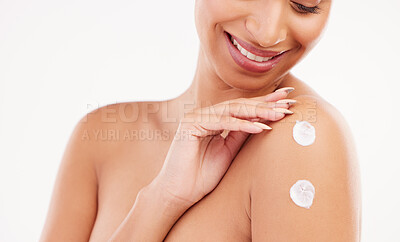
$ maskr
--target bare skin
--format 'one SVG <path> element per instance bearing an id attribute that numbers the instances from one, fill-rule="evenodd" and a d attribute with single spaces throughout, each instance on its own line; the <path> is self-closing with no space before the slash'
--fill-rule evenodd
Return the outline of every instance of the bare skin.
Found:
<path id="1" fill-rule="evenodd" d="M 292 6 L 284 1 L 258 1 L 245 5 L 241 2 L 198 0 L 196 4 L 196 25 L 201 43 L 197 70 L 191 87 L 179 97 L 167 101 L 124 103 L 101 108 L 91 113 L 79 123 L 66 150 L 53 194 L 52 202 L 42 235 L 41 242 L 56 239 L 79 241 L 108 241 L 134 206 L 139 191 L 153 181 L 162 167 L 175 132 L 187 108 L 204 107 L 235 98 L 265 95 L 283 87 L 295 87 L 294 91 L 286 97 L 299 101 L 290 108 L 295 113 L 275 122 L 267 123 L 274 129 L 257 134 L 250 135 L 215 189 L 188 209 L 169 227 L 164 241 L 220 241 L 359 241 L 361 213 L 357 159 L 351 134 L 340 113 L 303 82 L 288 72 L 315 44 L 325 26 L 331 1 L 321 1 L 322 14 L 306 17 L 293 11 Z M 233 33 L 260 49 L 278 51 L 291 49 L 291 54 L 269 72 L 258 74 L 247 72 L 235 64 L 226 49 L 223 30 Z M 298 179 L 311 179 L 317 190 L 315 202 L 310 210 L 297 207 L 289 198 L 289 187 Z M 300 149 L 291 137 L 291 130 L 296 120 L 307 120 L 315 126 L 320 138 L 313 146 Z M 313 6 L 320 1 L 299 0 L 304 5 Z M 282 15 L 275 14 L 280 8 Z"/>

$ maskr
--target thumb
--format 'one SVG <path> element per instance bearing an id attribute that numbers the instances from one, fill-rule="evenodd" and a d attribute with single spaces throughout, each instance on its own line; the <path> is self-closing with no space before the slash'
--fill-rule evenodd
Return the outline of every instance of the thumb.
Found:
<path id="1" fill-rule="evenodd" d="M 243 144 L 250 134 L 250 133 L 245 132 L 241 131 L 230 131 L 228 135 L 226 136 L 225 141 L 225 145 L 230 151 L 232 156 L 232 160 L 234 158 L 240 149 Z"/>

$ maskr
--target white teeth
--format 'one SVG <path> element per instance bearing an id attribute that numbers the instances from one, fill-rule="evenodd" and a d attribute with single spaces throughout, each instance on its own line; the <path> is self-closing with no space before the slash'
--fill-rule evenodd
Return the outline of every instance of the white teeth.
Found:
<path id="1" fill-rule="evenodd" d="M 262 62 L 264 58 L 259 56 L 256 56 L 255 60 L 259 62 Z"/>
<path id="2" fill-rule="evenodd" d="M 255 60 L 256 56 L 253 54 L 249 52 L 247 54 L 247 58 L 252 59 L 250 60 Z"/>
<path id="3" fill-rule="evenodd" d="M 233 41 L 234 46 L 236 46 L 241 53 L 249 59 L 254 60 L 258 62 L 268 61 L 269 60 L 273 58 L 274 57 L 263 57 L 255 55 L 249 52 L 241 46 L 240 45 L 232 36 L 231 39 L 232 43 Z"/>
<path id="4" fill-rule="evenodd" d="M 243 55 L 247 57 L 247 53 L 249 53 L 243 48 L 241 48 L 240 51 Z M 239 45 L 238 44 L 238 46 L 239 46 Z"/>
<path id="5" fill-rule="evenodd" d="M 237 43 L 237 47 L 242 54 L 247 57 L 247 55 L 248 51 L 244 49 L 244 48 L 240 46 L 241 45 Z"/>

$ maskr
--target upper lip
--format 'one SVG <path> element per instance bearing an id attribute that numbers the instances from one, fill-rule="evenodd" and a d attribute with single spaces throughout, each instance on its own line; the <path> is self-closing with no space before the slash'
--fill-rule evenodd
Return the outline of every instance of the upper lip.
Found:
<path id="1" fill-rule="evenodd" d="M 271 51 L 261 50 L 244 41 L 233 35 L 227 32 L 229 36 L 230 34 L 238 43 L 241 46 L 248 51 L 255 55 L 262 57 L 273 57 L 284 52 L 284 51 L 279 52 L 273 51 Z"/>

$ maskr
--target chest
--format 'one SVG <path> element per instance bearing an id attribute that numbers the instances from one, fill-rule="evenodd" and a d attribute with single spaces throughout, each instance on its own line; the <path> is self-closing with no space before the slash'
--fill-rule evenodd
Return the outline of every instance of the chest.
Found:
<path id="1" fill-rule="evenodd" d="M 188 241 L 188 237 L 192 241 L 249 241 L 251 229 L 249 215 L 249 192 L 246 182 L 246 174 L 240 164 L 233 162 L 217 187 L 210 193 L 184 213 L 171 229 L 164 241 Z M 102 234 L 106 237 L 110 237 L 126 216 L 133 205 L 137 194 L 140 189 L 152 181 L 161 168 L 169 147 L 168 143 L 154 143 L 146 145 L 143 141 L 140 147 L 129 150 L 120 150 L 119 154 L 115 154 L 113 161 L 108 161 L 101 169 L 101 175 L 99 179 L 98 202 L 98 213 L 92 233 L 92 237 Z"/>

